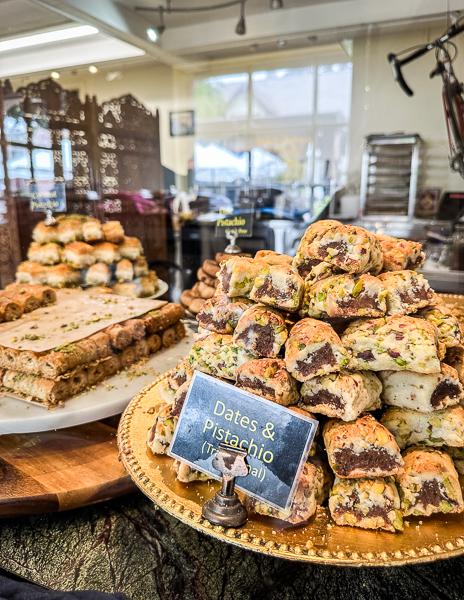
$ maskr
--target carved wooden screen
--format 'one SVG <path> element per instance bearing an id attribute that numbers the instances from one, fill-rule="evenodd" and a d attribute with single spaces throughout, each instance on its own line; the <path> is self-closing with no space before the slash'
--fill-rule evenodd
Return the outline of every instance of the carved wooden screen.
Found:
<path id="1" fill-rule="evenodd" d="M 99 171 L 102 194 L 110 194 L 120 191 L 134 192 L 144 188 L 151 190 L 159 189 L 161 185 L 161 175 L 159 129 L 159 119 L 158 110 L 154 115 L 149 111 L 131 95 L 126 95 L 103 103 L 98 108 L 98 146 L 100 155 L 99 160 L 100 166 Z"/>

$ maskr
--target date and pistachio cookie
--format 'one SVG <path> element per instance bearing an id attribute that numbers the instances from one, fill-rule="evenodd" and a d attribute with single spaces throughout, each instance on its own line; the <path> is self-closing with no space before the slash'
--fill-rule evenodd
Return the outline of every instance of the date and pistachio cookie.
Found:
<path id="1" fill-rule="evenodd" d="M 237 369 L 237 376 L 236 385 L 241 388 L 247 391 L 261 396 L 280 405 L 287 406 L 294 404 L 298 401 L 298 390 L 296 382 L 286 369 L 284 361 L 280 359 L 272 358 L 261 358 L 246 362 Z"/>
<path id="2" fill-rule="evenodd" d="M 279 510 L 255 498 L 247 497 L 246 504 L 248 510 L 257 514 L 275 518 L 284 521 L 293 525 L 298 525 L 307 522 L 315 513 L 318 505 L 322 504 L 326 497 L 325 490 L 326 488 L 325 483 L 326 477 L 323 467 L 316 463 L 307 461 L 304 465 L 300 475 L 294 496 L 290 506 L 287 510 Z"/>
<path id="3" fill-rule="evenodd" d="M 230 297 L 248 297 L 253 287 L 256 278 L 262 270 L 269 266 L 265 262 L 246 257 L 235 257 L 223 262 L 217 275 L 222 292 Z"/>
<path id="4" fill-rule="evenodd" d="M 344 422 L 337 420 L 329 420 L 324 427 L 323 436 L 330 465 L 336 476 L 342 478 L 385 477 L 399 473 L 403 465 L 403 460 L 398 446 L 393 435 L 371 415 L 366 415 L 350 422 Z"/>
<path id="5" fill-rule="evenodd" d="M 343 371 L 339 373 L 332 373 L 311 379 L 303 383 L 300 393 L 301 395 L 300 408 L 306 408 L 312 412 L 347 421 L 355 420 L 362 412 L 376 410 L 381 407 L 380 395 L 382 390 L 382 384 L 375 374 L 367 371 L 361 372 L 351 372 Z"/>
<path id="6" fill-rule="evenodd" d="M 387 311 L 389 315 L 402 315 L 416 312 L 418 310 L 427 306 L 431 301 L 434 295 L 430 287 L 428 282 L 423 275 L 411 270 L 403 270 L 399 271 L 391 271 L 383 273 L 378 276 L 386 292 L 386 297 Z"/>
<path id="7" fill-rule="evenodd" d="M 286 323 L 284 318 L 279 312 L 261 304 L 255 304 L 245 310 L 239 319 L 233 334 L 234 342 L 259 357 L 276 357 L 279 353 L 288 336 Z"/>
<path id="8" fill-rule="evenodd" d="M 236 343 L 231 335 L 225 335 L 214 333 L 211 334 L 196 341 L 191 348 L 189 355 L 189 363 L 192 368 L 213 376 L 229 380 L 235 380 L 238 368 L 246 362 L 255 358 L 255 355 Z"/>
<path id="9" fill-rule="evenodd" d="M 224 294 L 220 294 L 213 297 L 206 301 L 201 310 L 196 317 L 200 327 L 217 333 L 226 334 L 232 334 L 235 329 L 240 318 L 244 312 L 252 303 L 248 298 L 238 298 L 231 299 Z"/>
<path id="10" fill-rule="evenodd" d="M 394 532 L 403 530 L 403 520 L 400 505 L 400 497 L 393 478 L 356 479 L 341 479 L 337 478 L 331 491 L 328 504 L 331 516 L 337 525 L 359 527 L 365 529 L 377 529 Z"/>
<path id="11" fill-rule="evenodd" d="M 295 312 L 299 310 L 302 301 L 304 289 L 304 281 L 292 267 L 285 265 L 266 265 L 266 268 L 262 269 L 256 277 L 250 293 L 250 298 L 255 301 L 290 312 Z"/>
<path id="12" fill-rule="evenodd" d="M 417 316 L 425 319 L 437 327 L 439 343 L 443 345 L 446 349 L 461 346 L 464 342 L 464 335 L 458 319 L 444 303 L 436 303 L 425 308 L 418 312 Z"/>
<path id="13" fill-rule="evenodd" d="M 303 382 L 314 377 L 324 375 L 328 373 L 339 371 L 348 364 L 349 359 L 339 337 L 329 324 L 310 318 L 305 318 L 294 325 L 291 330 L 285 348 L 285 362 L 287 370 L 299 381 Z"/>
<path id="14" fill-rule="evenodd" d="M 446 354 L 444 358 L 444 362 L 449 365 L 453 367 L 456 371 L 461 382 L 464 386 L 464 346 L 456 346 L 447 349 Z"/>
<path id="15" fill-rule="evenodd" d="M 345 318 L 368 317 L 379 317 L 385 315 L 386 309 L 385 292 L 381 283 L 378 278 L 364 273 L 358 277 L 347 274 L 330 276 L 313 284 L 305 282 L 305 290 L 303 304 L 301 311 L 301 315 L 319 318 Z"/>
<path id="16" fill-rule="evenodd" d="M 305 264 L 308 258 L 330 263 L 335 267 L 349 273 L 356 274 L 371 272 L 375 275 L 381 271 L 383 258 L 380 245 L 374 234 L 360 227 L 352 225 L 345 225 L 336 221 L 327 220 L 316 222 L 307 229 L 298 248 L 293 265 L 298 268 Z"/>
<path id="17" fill-rule="evenodd" d="M 300 275 L 304 278 L 306 288 L 324 279 L 326 279 L 335 275 L 343 274 L 343 272 L 335 268 L 329 262 L 320 261 L 302 270 L 298 271 Z"/>
<path id="18" fill-rule="evenodd" d="M 359 320 L 351 322 L 341 337 L 342 343 L 351 355 L 350 368 L 354 370 L 371 370 L 375 371 L 392 370 L 408 370 L 420 373 L 435 373 L 440 371 L 439 351 L 436 327 L 425 320 L 407 316 L 394 315 L 375 319 Z"/>
<path id="19" fill-rule="evenodd" d="M 179 482 L 187 484 L 196 481 L 207 481 L 213 478 L 204 473 L 198 470 L 193 468 L 188 464 L 182 461 L 178 460 L 174 460 L 171 466 L 176 478 Z"/>
<path id="20" fill-rule="evenodd" d="M 446 364 L 442 364 L 440 372 L 432 374 L 420 374 L 409 371 L 386 371 L 378 372 L 383 384 L 382 400 L 389 405 L 406 408 L 423 412 L 431 412 L 464 402 L 464 389 L 460 381 L 456 370 Z"/>
<path id="21" fill-rule="evenodd" d="M 425 260 L 425 254 L 422 250 L 422 245 L 421 243 L 383 235 L 376 234 L 377 239 L 380 244 L 383 256 L 383 271 L 397 271 L 405 269 L 416 269 L 420 267 Z"/>
<path id="22" fill-rule="evenodd" d="M 429 413 L 418 412 L 410 409 L 395 407 L 389 407 L 382 416 L 381 422 L 394 436 L 400 448 L 420 444 L 439 447 L 441 446 L 464 447 L 464 408 L 460 405 Z"/>
<path id="23" fill-rule="evenodd" d="M 163 404 L 159 409 L 152 427 L 149 431 L 147 439 L 148 448 L 155 454 L 166 454 L 168 448 L 173 438 L 175 428 L 177 424 L 178 418 L 172 414 L 172 406 L 169 404 Z"/>
<path id="24" fill-rule="evenodd" d="M 459 513 L 464 511 L 464 504 L 458 474 L 451 458 L 444 452 L 428 448 L 419 448 L 412 448 L 404 453 L 404 469 L 397 478 L 401 500 L 401 507 L 405 516 L 411 515 L 418 516 L 429 516 L 434 513 Z"/>
<path id="25" fill-rule="evenodd" d="M 278 253 L 274 251 L 268 250 L 258 250 L 255 255 L 255 259 L 261 260 L 265 262 L 269 265 L 282 265 L 291 266 L 292 261 L 292 257 L 284 254 Z"/>

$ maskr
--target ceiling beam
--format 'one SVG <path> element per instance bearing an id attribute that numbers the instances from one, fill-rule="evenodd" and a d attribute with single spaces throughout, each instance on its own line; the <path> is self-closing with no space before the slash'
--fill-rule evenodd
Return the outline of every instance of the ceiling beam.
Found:
<path id="1" fill-rule="evenodd" d="M 30 0 L 35 4 L 39 5 L 64 16 L 72 20 L 95 26 L 103 33 L 142 49 L 146 54 L 163 63 L 180 68 L 188 65 L 188 61 L 179 57 L 174 53 L 166 50 L 159 45 L 149 41 L 147 37 L 147 28 L 155 26 L 151 22 L 133 10 L 113 0 Z"/>
<path id="2" fill-rule="evenodd" d="M 246 17 L 247 30 L 244 36 L 235 35 L 236 17 L 177 27 L 169 27 L 169 15 L 165 16 L 166 28 L 162 38 L 163 47 L 166 51 L 180 54 L 238 46 L 245 46 L 262 41 L 301 35 L 315 34 L 319 32 L 349 29 L 355 26 L 378 25 L 397 22 L 412 22 L 420 18 L 443 15 L 444 27 L 446 27 L 445 18 L 446 2 L 436 0 L 372 0 L 356 0 L 334 1 L 329 0 L 301 7 L 290 8 L 253 14 Z M 464 10 L 464 0 L 448 0 L 449 11 Z"/>

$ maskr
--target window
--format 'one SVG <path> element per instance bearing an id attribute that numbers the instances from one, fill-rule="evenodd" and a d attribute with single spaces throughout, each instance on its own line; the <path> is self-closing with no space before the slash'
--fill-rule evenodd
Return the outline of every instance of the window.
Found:
<path id="1" fill-rule="evenodd" d="M 296 184 L 310 187 L 318 198 L 331 183 L 342 184 L 347 171 L 348 129 L 350 111 L 352 68 L 351 63 L 336 63 L 294 68 L 283 68 L 222 75 L 198 79 L 194 86 L 194 98 L 197 120 L 197 130 L 195 144 L 195 179 L 200 186 L 209 187 L 224 184 L 278 185 L 283 188 Z"/>

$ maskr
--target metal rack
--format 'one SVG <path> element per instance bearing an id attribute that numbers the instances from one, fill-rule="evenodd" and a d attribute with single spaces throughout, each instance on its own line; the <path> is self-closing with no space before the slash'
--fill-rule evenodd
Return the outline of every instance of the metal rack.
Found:
<path id="1" fill-rule="evenodd" d="M 375 215 L 394 215 L 411 218 L 414 216 L 419 171 L 422 140 L 418 134 L 374 134 L 366 137 L 365 148 L 363 153 L 360 196 L 362 216 Z"/>

